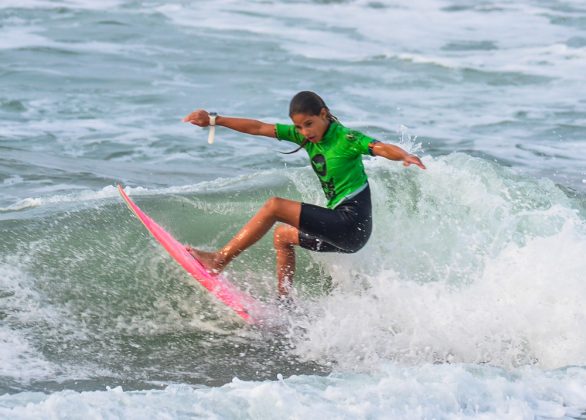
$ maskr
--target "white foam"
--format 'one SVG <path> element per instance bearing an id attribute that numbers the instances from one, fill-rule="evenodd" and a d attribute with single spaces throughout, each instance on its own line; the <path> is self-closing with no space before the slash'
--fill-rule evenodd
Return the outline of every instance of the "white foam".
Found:
<path id="1" fill-rule="evenodd" d="M 3 180 L 3 185 L 14 185 L 19 184 L 23 182 L 23 178 L 21 176 L 17 175 L 13 175 Z"/>
<path id="2" fill-rule="evenodd" d="M 367 163 L 374 200 L 374 233 L 368 245 L 356 255 L 311 254 L 332 276 L 337 287 L 333 293 L 307 306 L 311 316 L 298 322 L 307 333 L 293 337 L 299 357 L 333 363 L 340 369 L 376 370 L 383 360 L 398 360 L 405 363 L 448 361 L 471 363 L 491 363 L 503 366 L 534 364 L 547 368 L 586 364 L 586 330 L 580 326 L 586 322 L 582 304 L 586 299 L 586 259 L 586 225 L 570 200 L 549 181 L 531 181 L 481 160 L 456 154 L 436 160 L 424 159 L 429 171 L 406 169 L 380 159 Z M 308 198 L 317 194 L 317 187 L 308 187 L 300 179 L 298 184 Z"/>
<path id="3" fill-rule="evenodd" d="M 361 418 L 565 418 L 581 416 L 586 404 L 586 370 L 578 368 L 557 372 L 542 372 L 538 370 L 526 369 L 509 373 L 488 366 L 478 367 L 459 365 L 426 365 L 410 368 L 386 364 L 374 375 L 295 376 L 284 380 L 280 374 L 277 381 L 247 382 L 236 379 L 223 387 L 199 389 L 183 385 L 175 385 L 159 390 L 125 392 L 119 387 L 105 391 L 84 392 L 64 391 L 51 394 L 27 393 L 0 396 L 0 416 L 15 419 L 66 417 L 113 418 L 176 418 L 180 417 L 277 419 L 288 418 L 325 418 L 338 419 Z"/>
<path id="4" fill-rule="evenodd" d="M 3 256 L 3 260 L 0 261 L 0 271 L 1 291 L 4 296 L 0 300 L 0 311 L 6 315 L 0 326 L 0 377 L 6 377 L 26 383 L 31 380 L 48 378 L 56 376 L 58 368 L 50 362 L 31 344 L 32 340 L 27 335 L 29 331 L 16 327 L 21 324 L 29 324 L 50 318 L 50 310 L 42 307 L 38 294 L 34 292 L 30 286 L 32 280 L 23 270 L 19 269 L 21 262 L 20 258 Z"/>
<path id="5" fill-rule="evenodd" d="M 388 2 L 384 8 L 370 8 L 367 1 L 332 4 L 298 3 L 263 3 L 261 8 L 258 2 L 208 2 L 205 7 L 209 12 L 204 15 L 191 8 L 184 8 L 175 4 L 161 6 L 156 9 L 178 24 L 223 32 L 236 30 L 269 37 L 294 54 L 309 58 L 353 61 L 370 59 L 376 56 L 394 57 L 416 63 L 435 64 L 451 68 L 517 72 L 527 74 L 579 79 L 585 48 L 570 48 L 558 42 L 566 37 L 571 30 L 551 24 L 548 19 L 549 9 L 528 5 L 499 5 L 490 12 L 491 19 L 487 19 L 487 10 L 470 8 L 457 11 L 445 10 L 445 3 L 438 1 L 421 1 L 399 6 Z M 443 46 L 463 39 L 472 42 L 488 41 L 499 47 L 488 50 L 442 51 Z M 534 35 L 533 28 L 540 28 L 538 41 Z M 466 23 L 455 24 L 455 20 Z"/>
<path id="6" fill-rule="evenodd" d="M 63 203 L 82 203 L 110 199 L 120 197 L 116 186 L 111 185 L 98 190 L 83 190 L 68 194 L 59 194 L 42 197 L 31 197 L 23 199 L 7 207 L 0 208 L 0 212 L 18 211 L 26 209 Z M 131 194 L 140 195 L 188 192 L 197 191 L 197 186 L 191 185 L 191 186 L 169 187 L 171 188 L 152 189 L 141 187 L 126 187 L 124 190 Z"/>
<path id="7" fill-rule="evenodd" d="M 80 192 L 69 194 L 54 195 L 45 197 L 31 197 L 23 199 L 7 207 L 0 208 L 0 212 L 20 211 L 20 210 L 61 203 L 83 202 L 101 200 L 116 197 L 119 195 L 115 186 L 108 186 L 98 191 L 85 190 Z"/>
<path id="8" fill-rule="evenodd" d="M 59 1 L 47 0 L 3 0 L 0 4 L 0 9 L 54 9 L 67 7 L 68 8 L 86 10 L 111 10 L 125 3 L 125 0 L 102 0 L 98 1 L 92 0 L 63 0 Z"/>
<path id="9" fill-rule="evenodd" d="M 55 377 L 57 371 L 57 367 L 47 360 L 30 344 L 29 340 L 21 335 L 18 331 L 2 326 L 0 329 L 0 377 L 6 377 L 17 380 L 21 383 L 26 383 L 32 380 L 41 380 Z"/>
<path id="10" fill-rule="evenodd" d="M 78 379 L 101 375 L 111 377 L 116 375 L 102 366 L 97 366 L 91 363 L 71 363 L 59 359 L 59 355 L 52 354 L 58 360 L 52 360 L 44 354 L 50 346 L 47 341 L 59 341 L 67 349 L 67 340 L 89 341 L 87 328 L 72 318 L 67 305 L 55 305 L 50 302 L 43 289 L 52 279 L 41 274 L 33 275 L 30 269 L 33 260 L 47 244 L 42 240 L 19 247 L 24 252 L 0 256 L 0 313 L 4 316 L 0 325 L 0 376 L 17 382 L 19 386 L 24 386 L 32 382 L 43 381 L 60 381 L 73 378 Z"/>
<path id="11" fill-rule="evenodd" d="M 37 34 L 35 34 L 32 28 L 10 27 L 5 27 L 0 30 L 0 50 L 5 49 L 15 49 L 33 46 L 48 46 L 52 44 L 47 38 Z"/>
<path id="12" fill-rule="evenodd" d="M 67 42 L 55 41 L 48 37 L 40 34 L 46 31 L 42 28 L 37 26 L 7 26 L 0 29 L 0 50 L 8 50 L 30 48 L 50 48 L 79 53 L 118 55 L 127 55 L 139 52 L 146 55 L 155 53 L 168 52 L 173 50 L 159 46 L 126 43 L 122 44 L 89 40 L 85 42 Z M 35 68 L 35 71 L 51 73 L 56 75 L 62 74 L 60 70 L 41 68 Z"/>
<path id="13" fill-rule="evenodd" d="M 120 51 L 120 47 L 116 45 L 98 42 L 80 43 L 70 43 L 56 42 L 44 36 L 37 34 L 43 30 L 38 27 L 5 27 L 0 30 L 0 50 L 45 47 L 57 48 L 74 51 L 88 50 L 106 53 L 114 53 Z"/>

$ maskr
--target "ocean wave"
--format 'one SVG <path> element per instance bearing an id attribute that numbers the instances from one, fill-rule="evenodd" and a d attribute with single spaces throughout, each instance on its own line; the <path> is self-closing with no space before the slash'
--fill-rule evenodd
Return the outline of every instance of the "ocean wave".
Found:
<path id="1" fill-rule="evenodd" d="M 11 419 L 68 417 L 77 417 L 82 413 L 87 417 L 143 418 L 147 419 L 164 417 L 183 418 L 197 417 L 258 419 L 307 418 L 349 419 L 354 418 L 575 418 L 583 415 L 586 405 L 586 370 L 582 368 L 548 372 L 530 369 L 507 372 L 488 366 L 448 365 L 425 365 L 409 368 L 385 363 L 374 375 L 336 374 L 325 377 L 306 375 L 283 378 L 273 381 L 242 381 L 235 378 L 231 383 L 217 388 L 196 388 L 184 385 L 172 385 L 162 390 L 124 391 L 121 386 L 103 391 L 83 392 L 65 391 L 48 394 L 27 392 L 0 397 L 0 415 Z"/>
<path id="2" fill-rule="evenodd" d="M 50 362 L 37 348 L 27 330 L 19 327 L 23 325 L 31 325 L 53 318 L 52 308 L 43 305 L 38 293 L 31 286 L 34 281 L 26 272 L 21 269 L 26 258 L 12 256 L 0 255 L 0 317 L 2 321 L 0 328 L 0 378 L 10 378 L 22 384 L 35 380 L 54 378 L 59 371 L 58 366 Z"/>
<path id="3" fill-rule="evenodd" d="M 580 203 L 569 198 L 550 181 L 526 179 L 509 170 L 469 156 L 455 154 L 444 158 L 426 161 L 427 171 L 410 171 L 373 160 L 368 167 L 373 194 L 375 230 L 368 245 L 357 254 L 347 256 L 311 254 L 332 278 L 335 285 L 334 293 L 307 304 L 310 316 L 297 322 L 306 333 L 293 338 L 298 356 L 333 364 L 340 369 L 375 370 L 382 361 L 391 359 L 407 363 L 440 362 L 488 363 L 506 367 L 534 364 L 547 368 L 586 364 L 586 334 L 581 326 L 586 320 L 581 306 L 586 297 L 583 275 L 586 270 L 586 227 Z M 295 181 L 307 200 L 317 196 L 319 192 L 301 179 Z"/>
<path id="4" fill-rule="evenodd" d="M 157 10 L 179 25 L 206 29 L 225 33 L 234 29 L 234 22 L 239 22 L 237 29 L 255 35 L 269 36 L 291 53 L 311 59 L 326 59 L 352 62 L 368 60 L 379 56 L 393 57 L 419 64 L 432 64 L 451 69 L 467 69 L 493 72 L 518 73 L 523 75 L 580 79 L 580 66 L 584 57 L 584 48 L 571 48 L 560 41 L 561 31 L 543 16 L 548 11 L 547 7 L 524 5 L 483 10 L 463 9 L 457 11 L 443 9 L 441 5 L 422 2 L 399 8 L 395 3 L 389 3 L 387 8 L 372 9 L 364 6 L 366 2 L 351 1 L 333 6 L 325 4 L 306 2 L 283 4 L 279 3 L 265 4 L 261 12 L 254 1 L 247 4 L 214 2 L 208 6 L 215 11 L 202 16 L 196 11 L 177 4 L 161 5 Z M 483 43 L 490 42 L 495 48 L 461 52 L 443 50 L 441 55 L 436 54 L 444 47 L 462 39 L 462 26 L 453 24 L 454 14 L 468 23 L 465 39 L 469 42 Z M 541 45 L 534 45 L 529 28 L 548 27 L 541 34 Z M 485 18 L 486 13 L 499 16 L 500 31 L 494 32 L 494 20 Z M 429 37 L 429 20 L 434 22 L 434 37 Z M 298 39 L 312 39 L 312 43 L 299 44 Z M 417 48 L 413 48 L 413 40 L 426 41 L 417 43 Z M 520 16 L 518 8 L 525 9 Z M 336 48 L 343 43 L 344 49 Z"/>
<path id="5" fill-rule="evenodd" d="M 379 159 L 365 160 L 373 195 L 375 229 L 368 245 L 355 255 L 299 253 L 294 295 L 300 310 L 290 315 L 285 331 L 259 331 L 241 326 L 213 298 L 192 281 L 152 240 L 119 200 L 114 186 L 48 197 L 38 205 L 55 205 L 58 211 L 51 217 L 12 221 L 3 225 L 2 258 L 16 255 L 16 261 L 5 265 L 22 268 L 20 299 L 28 299 L 30 306 L 51 312 L 49 325 L 31 332 L 25 329 L 24 344 L 35 350 L 40 342 L 50 341 L 64 378 L 77 371 L 81 379 L 106 369 L 111 377 L 127 376 L 137 380 L 161 380 L 141 365 L 141 348 L 150 350 L 149 366 L 181 382 L 225 381 L 225 376 L 210 379 L 206 369 L 215 364 L 232 366 L 227 370 L 248 379 L 272 373 L 280 363 L 308 374 L 313 369 L 372 373 L 389 360 L 408 366 L 434 362 L 492 364 L 509 369 L 529 364 L 544 369 L 585 364 L 586 342 L 582 304 L 586 297 L 583 280 L 586 233 L 581 204 L 547 179 L 533 179 L 489 161 L 459 153 L 437 158 L 424 156 L 427 172 Z M 181 241 L 207 250 L 222 246 L 272 193 L 323 205 L 323 194 L 310 167 L 280 171 L 272 170 L 178 187 L 126 187 L 149 213 Z M 226 273 L 232 281 L 255 296 L 267 301 L 276 294 L 270 238 L 265 238 L 235 261 Z M 132 373 L 120 373 L 119 359 L 128 354 L 137 359 Z M 87 203 L 78 211 L 69 211 L 68 202 Z M 8 311 L 19 321 L 22 314 L 11 306 Z M 417 147 L 409 137 L 405 148 Z M 222 353 L 209 358 L 210 348 Z M 177 354 L 197 354 L 177 360 Z M 172 358 L 175 368 L 166 368 Z"/>
<path id="6" fill-rule="evenodd" d="M 0 9 L 61 9 L 66 8 L 86 10 L 109 10 L 127 3 L 127 0 L 103 0 L 99 1 L 89 0 L 59 0 L 55 1 L 51 0 L 6 0 L 0 5 Z"/>
<path id="7" fill-rule="evenodd" d="M 174 194 L 203 193 L 215 191 L 220 192 L 226 192 L 244 189 L 253 189 L 263 185 L 270 185 L 280 178 L 281 171 L 275 170 L 266 170 L 240 176 L 214 179 L 214 180 L 180 186 L 158 187 L 126 186 L 125 191 L 132 195 L 165 195 Z M 98 190 L 83 190 L 68 194 L 59 194 L 40 197 L 29 197 L 18 201 L 6 207 L 0 207 L 0 212 L 14 212 L 38 207 L 56 205 L 66 203 L 84 203 L 115 198 L 119 198 L 119 194 L 115 185 L 111 185 Z"/>
<path id="8" fill-rule="evenodd" d="M 62 194 L 43 197 L 31 197 L 20 200 L 17 202 L 6 207 L 0 207 L 0 212 L 11 212 L 49 205 L 64 203 L 75 203 L 99 200 L 111 198 L 118 196 L 117 190 L 115 186 L 108 186 L 98 191 L 87 190 L 69 194 Z M 137 193 L 145 190 L 141 187 L 135 189 Z"/>

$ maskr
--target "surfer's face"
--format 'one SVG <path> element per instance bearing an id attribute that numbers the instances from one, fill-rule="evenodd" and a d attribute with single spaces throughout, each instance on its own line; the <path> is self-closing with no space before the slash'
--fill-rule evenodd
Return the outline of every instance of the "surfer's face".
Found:
<path id="1" fill-rule="evenodd" d="M 298 132 L 308 140 L 313 143 L 316 143 L 322 140 L 323 136 L 329 125 L 329 121 L 327 117 L 327 112 L 325 108 L 322 108 L 320 114 L 315 116 L 300 113 L 292 115 L 291 118 Z"/>

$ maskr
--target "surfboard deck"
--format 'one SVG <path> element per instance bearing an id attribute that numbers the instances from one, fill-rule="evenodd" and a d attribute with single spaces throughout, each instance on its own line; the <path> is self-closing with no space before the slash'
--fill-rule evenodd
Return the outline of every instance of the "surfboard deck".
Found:
<path id="1" fill-rule="evenodd" d="M 124 190 L 122 186 L 118 184 L 118 190 L 128 207 L 144 225 L 144 226 L 163 247 L 175 261 L 181 265 L 193 278 L 221 302 L 232 310 L 241 318 L 249 324 L 258 324 L 267 318 L 267 306 L 241 290 L 230 282 L 222 275 L 213 275 L 207 272 L 204 266 L 186 250 L 185 246 L 178 241 L 137 206 Z"/>

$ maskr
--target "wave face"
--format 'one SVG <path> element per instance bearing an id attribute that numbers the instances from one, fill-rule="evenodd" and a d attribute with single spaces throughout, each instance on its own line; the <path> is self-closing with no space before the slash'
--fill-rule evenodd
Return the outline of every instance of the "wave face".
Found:
<path id="1" fill-rule="evenodd" d="M 393 0 L 197 1 L 3 0 L 0 5 L 0 399 L 0 417 L 25 418 L 84 412 L 99 417 L 310 417 L 307 406 L 324 418 L 431 417 L 556 418 L 584 416 L 586 339 L 584 314 L 586 255 L 585 100 L 586 10 L 581 2 L 420 0 L 407 3 Z M 299 251 L 294 293 L 297 308 L 283 316 L 282 328 L 262 329 L 245 326 L 189 278 L 151 238 L 118 197 L 114 185 L 122 182 L 139 205 L 180 240 L 206 250 L 222 246 L 271 195 L 324 204 L 323 195 L 303 153 L 281 155 L 293 145 L 241 135 L 219 127 L 213 147 L 206 144 L 207 131 L 179 122 L 194 107 L 273 122 L 288 122 L 288 101 L 300 89 L 317 91 L 345 125 L 424 156 L 427 172 L 378 159 L 364 158 L 373 193 L 375 231 L 368 245 L 356 255 L 327 255 Z M 239 257 L 226 273 L 237 285 L 267 303 L 275 302 L 274 250 L 269 236 Z"/>
<path id="2" fill-rule="evenodd" d="M 46 217 L 25 218 L 2 224 L 1 266 L 3 274 L 3 354 L 7 361 L 21 360 L 26 369 L 15 369 L 12 363 L 3 364 L 2 376 L 15 386 L 36 387 L 39 383 L 85 379 L 89 385 L 95 375 L 139 387 L 146 382 L 170 380 L 215 385 L 233 378 L 269 378 L 278 373 L 308 373 L 339 371 L 376 372 L 381 364 L 390 361 L 413 366 L 427 363 L 486 364 L 508 368 L 532 365 L 546 370 L 585 363 L 586 337 L 582 330 L 586 239 L 583 203 L 570 197 L 549 180 L 532 180 L 501 166 L 461 153 L 424 161 L 429 170 L 404 169 L 379 160 L 366 162 L 373 192 L 375 232 L 366 247 L 354 255 L 300 253 L 295 295 L 300 310 L 292 315 L 285 330 L 270 332 L 248 329 L 189 278 L 150 237 L 115 194 L 114 188 L 47 200 L 39 207 L 67 206 L 67 211 Z M 182 241 L 208 249 L 223 245 L 272 193 L 308 201 L 323 200 L 310 168 L 299 168 L 284 175 L 271 171 L 173 189 L 152 190 L 128 188 L 140 205 Z M 274 260 L 270 237 L 264 239 L 234 262 L 227 275 L 251 293 L 269 302 L 275 297 Z"/>

